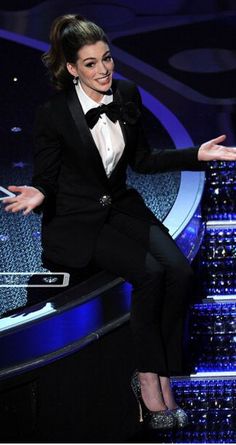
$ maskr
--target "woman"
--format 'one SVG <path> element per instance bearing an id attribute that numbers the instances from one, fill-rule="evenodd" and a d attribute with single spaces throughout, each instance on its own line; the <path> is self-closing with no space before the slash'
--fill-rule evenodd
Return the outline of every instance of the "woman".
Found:
<path id="1" fill-rule="evenodd" d="M 235 150 L 218 145 L 225 139 L 224 135 L 203 144 L 199 147 L 182 150 L 157 150 L 151 153 L 142 128 L 141 100 L 136 86 L 131 82 L 113 80 L 114 63 L 111 55 L 107 38 L 101 28 L 77 15 L 65 15 L 56 19 L 51 27 L 51 48 L 42 58 L 51 74 L 52 82 L 59 92 L 40 108 L 36 121 L 35 136 L 34 175 L 31 187 L 10 186 L 8 190 L 18 193 L 16 197 L 5 199 L 6 211 L 15 212 L 22 210 L 26 216 L 32 210 L 43 211 L 42 230 L 43 261 L 51 271 L 69 270 L 75 274 L 92 262 L 101 267 L 123 277 L 133 285 L 131 316 L 131 325 L 137 357 L 137 370 L 132 379 L 132 386 L 145 420 L 150 428 L 161 429 L 185 426 L 188 422 L 186 413 L 177 406 L 170 384 L 170 376 L 182 373 L 181 349 L 182 345 L 182 330 L 187 298 L 191 287 L 192 271 L 188 262 L 169 235 L 167 230 L 145 205 L 137 191 L 126 188 L 126 170 L 128 165 L 138 173 L 153 173 L 174 170 L 204 170 L 204 161 L 219 159 L 236 159 Z"/>

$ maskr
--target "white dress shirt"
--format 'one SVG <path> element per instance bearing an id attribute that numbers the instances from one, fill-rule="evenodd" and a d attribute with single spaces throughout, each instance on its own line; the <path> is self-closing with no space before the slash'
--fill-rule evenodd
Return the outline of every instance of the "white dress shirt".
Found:
<path id="1" fill-rule="evenodd" d="M 101 157 L 105 171 L 108 177 L 110 176 L 112 172 L 119 160 L 123 152 L 125 144 L 122 132 L 120 125 L 118 121 L 114 123 L 109 119 L 105 113 L 103 113 L 98 120 L 94 127 L 90 130 L 93 138 Z M 113 95 L 104 95 L 102 99 L 99 103 L 91 99 L 84 91 L 79 81 L 75 88 L 83 110 L 85 114 L 92 108 L 98 107 L 103 104 L 110 104 L 113 100 Z"/>

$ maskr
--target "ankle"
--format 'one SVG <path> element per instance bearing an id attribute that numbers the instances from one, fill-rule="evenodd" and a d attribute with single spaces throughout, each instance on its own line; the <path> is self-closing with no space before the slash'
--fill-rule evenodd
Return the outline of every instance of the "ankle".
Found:
<path id="1" fill-rule="evenodd" d="M 143 386 L 156 385 L 157 387 L 159 386 L 159 382 L 158 375 L 154 373 L 146 372 L 145 373 L 139 372 L 139 380 L 141 385 Z M 161 393 L 161 390 L 160 391 Z"/>
<path id="2" fill-rule="evenodd" d="M 146 390 L 141 388 L 141 397 L 144 404 L 148 410 L 153 411 L 164 411 L 168 410 L 168 409 L 164 402 L 162 397 L 159 397 L 154 394 L 153 394 Z"/>
<path id="3" fill-rule="evenodd" d="M 151 373 L 139 373 L 139 378 L 140 382 L 141 392 L 142 399 L 147 408 L 152 411 L 163 411 L 167 410 L 167 406 L 165 404 L 161 390 L 160 385 L 159 378 L 157 374 Z"/>
<path id="4" fill-rule="evenodd" d="M 164 401 L 167 407 L 172 410 L 178 408 L 178 406 L 175 400 L 175 399 L 171 385 L 170 379 L 167 377 L 160 377 L 160 384 L 163 396 Z"/>

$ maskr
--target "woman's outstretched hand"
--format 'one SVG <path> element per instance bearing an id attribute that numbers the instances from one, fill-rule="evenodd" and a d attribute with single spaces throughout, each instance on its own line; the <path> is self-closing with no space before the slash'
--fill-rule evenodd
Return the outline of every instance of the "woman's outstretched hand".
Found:
<path id="1" fill-rule="evenodd" d="M 236 161 L 236 147 L 226 147 L 220 144 L 226 139 L 226 135 L 222 135 L 218 137 L 202 144 L 199 149 L 198 152 L 198 160 L 201 161 L 212 161 L 216 160 L 223 161 L 223 160 L 230 161 Z"/>
<path id="2" fill-rule="evenodd" d="M 5 211 L 15 213 L 23 210 L 23 214 L 26 215 L 30 213 L 33 209 L 42 204 L 45 198 L 44 194 L 36 188 L 28 186 L 15 186 L 13 185 L 8 187 L 9 190 L 14 193 L 19 193 L 15 197 L 5 198 L 3 201 L 4 204 L 6 204 Z"/>

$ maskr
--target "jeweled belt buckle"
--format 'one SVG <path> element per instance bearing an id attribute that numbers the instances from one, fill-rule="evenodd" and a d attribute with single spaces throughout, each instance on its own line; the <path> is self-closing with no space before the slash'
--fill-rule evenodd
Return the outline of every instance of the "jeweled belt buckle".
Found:
<path id="1" fill-rule="evenodd" d="M 111 205 L 112 201 L 112 199 L 110 195 L 103 195 L 99 200 L 100 204 L 104 207 Z"/>

